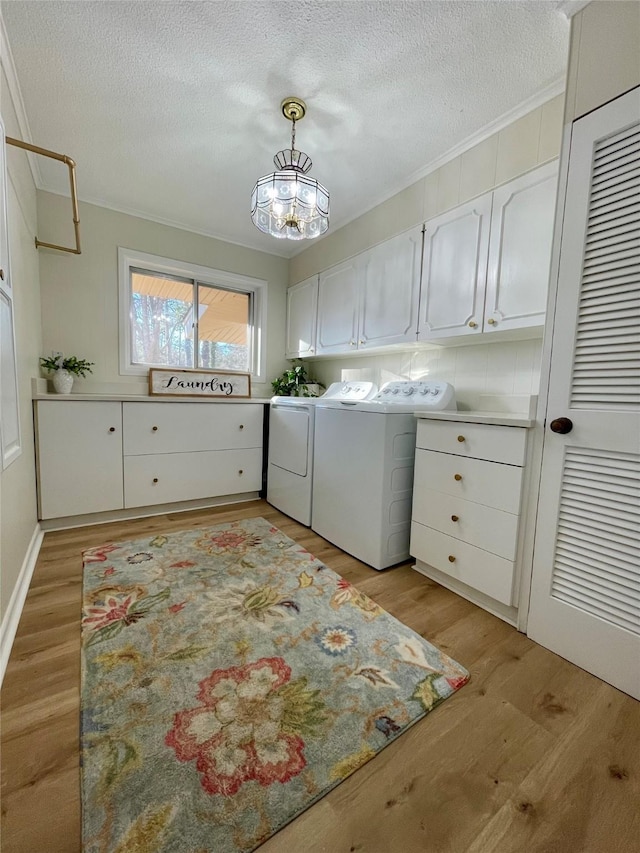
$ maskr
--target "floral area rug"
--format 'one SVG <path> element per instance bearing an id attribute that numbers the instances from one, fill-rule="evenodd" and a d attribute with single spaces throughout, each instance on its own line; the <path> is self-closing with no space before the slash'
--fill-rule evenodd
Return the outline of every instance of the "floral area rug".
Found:
<path id="1" fill-rule="evenodd" d="M 85 853 L 233 853 L 252 850 L 330 790 L 467 681 L 468 672 L 401 623 L 261 517 L 94 548 L 85 552 L 82 687 L 82 756 L 83 840 Z"/>

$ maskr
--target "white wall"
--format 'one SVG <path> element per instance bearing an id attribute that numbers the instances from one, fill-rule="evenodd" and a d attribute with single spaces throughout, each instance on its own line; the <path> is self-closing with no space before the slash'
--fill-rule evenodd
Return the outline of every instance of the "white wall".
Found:
<path id="1" fill-rule="evenodd" d="M 315 361 L 310 367 L 310 373 L 326 386 L 334 381 L 353 379 L 375 382 L 379 386 L 393 379 L 414 379 L 425 377 L 447 381 L 455 387 L 459 410 L 485 410 L 493 404 L 486 397 L 518 396 L 524 399 L 513 402 L 518 410 L 527 410 L 525 398 L 538 393 L 542 339 L 532 340 L 425 349 L 391 353 L 384 355 Z"/>
<path id="2" fill-rule="evenodd" d="M 284 369 L 284 333 L 288 263 L 285 259 L 93 205 L 79 203 L 82 254 L 77 256 L 46 250 L 41 251 L 40 258 L 43 352 L 59 351 L 95 362 L 92 374 L 74 383 L 74 392 L 140 394 L 147 394 L 147 379 L 142 377 L 119 375 L 118 316 L 118 265 L 117 250 L 119 246 L 164 257 L 267 280 L 268 284 L 267 327 L 267 379 L 271 380 Z M 46 192 L 38 191 L 38 237 L 47 242 L 73 246 L 73 233 L 70 199 Z M 252 394 L 270 396 L 270 386 L 266 383 L 252 387 Z M 82 171 L 78 165 L 77 181 L 81 193 Z"/>
<path id="3" fill-rule="evenodd" d="M 14 309 L 22 453 L 0 476 L 1 505 L 0 522 L 0 612 L 4 629 L 8 606 L 28 555 L 29 546 L 37 526 L 33 424 L 31 401 L 31 377 L 37 374 L 41 343 L 40 291 L 38 257 L 34 242 L 36 231 L 36 191 L 24 151 L 7 146 L 9 243 Z M 7 135 L 20 138 L 20 131 L 5 72 L 3 55 L 3 65 L 0 83 L 0 111 Z"/>
<path id="4" fill-rule="evenodd" d="M 635 0 L 600 0 L 589 4 L 572 19 L 569 62 L 566 96 L 565 122 L 571 122 L 640 84 L 640 3 Z"/>

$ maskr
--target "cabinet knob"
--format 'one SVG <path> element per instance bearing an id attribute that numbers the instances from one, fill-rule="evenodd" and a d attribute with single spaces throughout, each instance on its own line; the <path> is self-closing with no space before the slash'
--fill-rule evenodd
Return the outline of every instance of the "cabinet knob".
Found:
<path id="1" fill-rule="evenodd" d="M 357 343 L 353 340 L 352 339 L 349 343 L 350 346 L 355 346 L 356 344 Z"/>
<path id="2" fill-rule="evenodd" d="M 309 352 L 313 353 L 314 351 L 315 353 L 315 348 L 313 347 L 309 347 Z"/>
<path id="3" fill-rule="evenodd" d="M 152 431 L 158 431 L 158 427 L 154 425 L 152 428 Z"/>
<path id="4" fill-rule="evenodd" d="M 496 325 L 498 321 L 493 318 L 489 318 L 486 322 L 490 325 Z"/>
<path id="5" fill-rule="evenodd" d="M 155 484 L 158 483 L 158 478 L 153 478 L 153 481 L 151 481 Z"/>
<path id="6" fill-rule="evenodd" d="M 477 328 L 478 323 L 472 320 L 473 321 L 469 321 L 468 326 L 471 328 Z"/>
<path id="7" fill-rule="evenodd" d="M 453 515 L 452 514 L 451 519 L 453 522 L 457 522 L 459 520 L 459 516 L 455 515 Z"/>
<path id="8" fill-rule="evenodd" d="M 238 474 L 241 475 L 243 474 L 243 469 L 239 469 Z"/>
<path id="9" fill-rule="evenodd" d="M 109 428 L 109 432 L 111 433 L 115 432 L 115 426 L 114 428 L 113 426 Z"/>
<path id="10" fill-rule="evenodd" d="M 239 425 L 239 430 L 243 430 L 244 429 L 244 425 L 242 424 Z"/>
<path id="11" fill-rule="evenodd" d="M 457 441 L 461 443 L 465 441 L 465 436 L 462 435 L 458 435 L 457 437 Z"/>
<path id="12" fill-rule="evenodd" d="M 456 481 L 460 481 L 463 479 L 461 474 L 457 473 L 453 476 Z"/>
<path id="13" fill-rule="evenodd" d="M 359 341 L 359 345 L 363 345 L 365 344 L 365 340 L 364 339 L 360 339 Z"/>
<path id="14" fill-rule="evenodd" d="M 456 557 L 452 555 L 449 555 L 448 557 L 448 561 L 452 563 L 453 563 L 456 561 Z"/>

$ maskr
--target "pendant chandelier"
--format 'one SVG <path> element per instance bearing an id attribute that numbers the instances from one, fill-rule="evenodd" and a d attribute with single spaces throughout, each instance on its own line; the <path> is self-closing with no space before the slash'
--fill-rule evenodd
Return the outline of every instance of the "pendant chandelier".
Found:
<path id="1" fill-rule="evenodd" d="M 306 176 L 312 165 L 311 159 L 303 152 L 295 149 L 295 136 L 296 122 L 305 117 L 306 105 L 300 98 L 288 97 L 281 103 L 283 115 L 292 122 L 291 148 L 279 151 L 273 158 L 277 171 L 258 179 L 252 193 L 251 204 L 251 219 L 258 229 L 274 237 L 295 240 L 315 238 L 327 232 L 329 221 L 329 193 L 317 180 Z"/>

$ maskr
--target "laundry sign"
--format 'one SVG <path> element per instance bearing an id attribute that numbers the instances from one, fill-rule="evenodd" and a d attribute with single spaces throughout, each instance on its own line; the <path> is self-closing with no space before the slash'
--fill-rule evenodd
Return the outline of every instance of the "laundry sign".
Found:
<path id="1" fill-rule="evenodd" d="M 162 368 L 150 368 L 149 373 L 149 394 L 159 396 L 191 396 L 218 398 L 250 398 L 250 375 L 245 373 L 225 372 L 210 370 L 174 370 Z"/>

